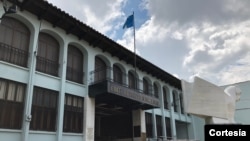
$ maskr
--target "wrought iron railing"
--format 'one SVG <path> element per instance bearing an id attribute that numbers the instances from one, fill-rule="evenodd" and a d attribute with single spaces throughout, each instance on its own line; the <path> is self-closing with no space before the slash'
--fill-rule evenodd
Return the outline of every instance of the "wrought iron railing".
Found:
<path id="1" fill-rule="evenodd" d="M 58 72 L 59 66 L 58 62 L 54 61 L 48 59 L 43 57 L 37 56 L 37 59 L 36 70 L 41 72 L 49 74 L 54 76 L 58 76 Z"/>
<path id="2" fill-rule="evenodd" d="M 98 83 L 105 81 L 110 81 L 131 89 L 133 89 L 138 92 L 141 93 L 151 96 L 156 97 L 153 92 L 153 87 L 152 85 L 148 85 L 147 88 L 147 90 L 143 89 L 143 81 L 139 79 L 136 78 L 134 81 L 135 81 L 135 86 L 133 86 L 129 84 L 128 75 L 126 73 L 122 73 L 116 74 L 114 73 L 112 68 L 110 67 L 102 67 L 104 68 L 99 68 L 95 70 L 90 72 L 90 85 Z M 121 80 L 119 79 L 114 78 L 114 75 L 120 75 L 122 79 Z M 113 77 L 111 77 L 111 73 L 112 75 Z"/>
<path id="3" fill-rule="evenodd" d="M 164 101 L 164 108 L 168 110 L 169 110 L 169 106 L 168 102 Z"/>
<path id="4" fill-rule="evenodd" d="M 8 62 L 19 66 L 26 67 L 27 67 L 28 58 L 28 54 L 29 55 L 27 51 L 17 48 L 11 46 L 3 43 L 0 43 L 0 60 Z"/>
<path id="5" fill-rule="evenodd" d="M 71 67 L 67 67 L 66 79 L 68 80 L 82 84 L 83 84 L 84 74 L 84 72 L 77 70 Z"/>

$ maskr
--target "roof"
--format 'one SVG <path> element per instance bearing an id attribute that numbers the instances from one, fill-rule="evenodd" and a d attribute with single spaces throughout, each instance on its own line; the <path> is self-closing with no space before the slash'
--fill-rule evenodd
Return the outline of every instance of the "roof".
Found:
<path id="1" fill-rule="evenodd" d="M 111 39 L 104 35 L 82 22 L 65 12 L 53 5 L 44 0 L 24 0 L 21 2 L 14 0 L 9 0 L 11 3 L 16 2 L 17 6 L 20 7 L 21 11 L 25 10 L 36 15 L 39 20 L 42 19 L 47 21 L 52 24 L 53 27 L 58 27 L 65 30 L 66 34 L 72 34 L 78 37 L 79 40 L 84 40 L 88 42 L 90 46 L 100 48 L 104 52 L 108 52 L 113 56 L 117 57 L 122 60 L 129 64 L 134 65 L 134 60 L 135 54 L 123 46 L 117 43 Z M 136 56 L 136 67 L 140 70 L 152 75 L 158 79 L 163 81 L 177 88 L 181 89 L 181 81 L 177 78 L 170 74 L 153 64 L 148 61 L 137 55 Z"/>

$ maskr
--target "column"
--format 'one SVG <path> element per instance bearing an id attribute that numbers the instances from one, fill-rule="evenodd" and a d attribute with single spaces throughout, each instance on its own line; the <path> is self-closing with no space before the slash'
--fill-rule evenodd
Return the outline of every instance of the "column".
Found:
<path id="1" fill-rule="evenodd" d="M 177 134 L 176 133 L 175 117 L 174 107 L 172 106 L 174 106 L 173 103 L 174 99 L 173 98 L 173 91 L 171 87 L 169 87 L 169 98 L 171 107 L 170 105 L 169 109 L 170 107 L 170 119 L 171 131 L 171 135 L 173 139 L 176 139 Z"/>
<path id="2" fill-rule="evenodd" d="M 84 140 L 87 141 L 94 141 L 94 137 L 95 129 L 94 130 L 95 124 L 95 100 L 94 98 L 90 98 L 89 95 L 88 87 L 87 85 L 86 92 L 87 94 L 85 98 L 84 99 L 84 127 L 83 125 L 84 133 Z M 87 69 L 88 75 L 87 73 L 86 80 L 87 78 L 88 82 L 92 82 L 94 79 L 94 76 L 91 76 L 90 73 L 93 69 L 94 71 L 95 59 L 95 54 L 89 50 L 89 54 L 87 60 Z M 91 80 L 92 78 L 93 80 Z"/>
<path id="3" fill-rule="evenodd" d="M 153 131 L 153 138 L 157 139 L 155 138 L 157 138 L 157 134 L 156 121 L 156 116 L 155 111 L 156 110 L 152 109 L 152 117 Z"/>
<path id="4" fill-rule="evenodd" d="M 40 26 L 42 21 L 33 21 L 33 24 L 35 28 L 33 32 L 31 32 L 30 41 L 31 44 L 30 45 L 29 53 L 30 53 L 28 64 L 29 64 L 28 66 L 30 71 L 29 72 L 29 77 L 26 90 L 25 103 L 23 120 L 22 137 L 22 141 L 27 141 L 28 139 L 29 130 L 30 122 L 32 119 L 31 110 L 32 104 L 33 92 L 35 77 L 36 62 L 36 58 L 38 43 L 38 38 Z"/>
<path id="5" fill-rule="evenodd" d="M 145 115 L 145 111 L 140 109 L 136 110 L 134 110 L 132 111 L 133 127 L 133 141 L 146 141 L 146 126 Z"/>
<path id="6" fill-rule="evenodd" d="M 90 96 L 86 96 L 84 100 L 84 135 L 85 141 L 94 141 L 94 136 L 95 128 L 94 130 L 95 118 L 95 99 L 93 98 L 88 97 Z"/>
<path id="7" fill-rule="evenodd" d="M 67 54 L 68 44 L 66 43 L 61 47 L 60 52 L 60 60 L 62 60 L 61 65 L 60 75 L 58 76 L 61 76 L 61 84 L 59 93 L 58 106 L 58 110 L 57 127 L 57 141 L 62 141 L 63 126 L 64 110 L 65 88 L 66 77 L 67 61 Z"/>
<path id="8" fill-rule="evenodd" d="M 162 122 L 162 126 L 163 138 L 166 139 L 167 137 L 166 131 L 166 127 L 165 124 L 166 126 L 165 115 L 164 100 L 163 92 L 162 92 L 160 88 L 160 96 L 159 94 L 161 105 L 161 112 Z M 165 89 L 164 87 L 163 89 Z"/>
<path id="9" fill-rule="evenodd" d="M 178 90 L 177 93 L 177 111 L 179 115 L 180 117 L 181 115 L 181 101 L 180 94 L 181 94 Z"/>

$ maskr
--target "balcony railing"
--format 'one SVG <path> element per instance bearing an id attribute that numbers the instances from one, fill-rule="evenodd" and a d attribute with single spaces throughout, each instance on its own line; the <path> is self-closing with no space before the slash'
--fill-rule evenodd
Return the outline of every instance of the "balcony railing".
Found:
<path id="1" fill-rule="evenodd" d="M 110 67 L 103 67 L 105 68 L 100 68 L 90 72 L 90 82 L 91 86 L 93 84 L 99 83 L 105 81 L 109 81 L 120 84 L 121 85 L 128 88 L 133 89 L 138 92 L 141 93 L 151 96 L 156 97 L 153 93 L 153 89 L 152 85 L 148 85 L 148 87 L 145 91 L 145 89 L 143 89 L 143 81 L 139 79 L 135 79 L 135 85 L 132 85 L 134 86 L 127 84 L 129 83 L 128 76 L 126 73 L 114 73 L 112 68 Z M 114 77 L 114 75 L 119 75 L 122 77 Z M 111 78 L 111 73 L 113 76 L 113 78 Z M 116 78 L 121 78 L 121 80 L 119 79 Z"/>
<path id="2" fill-rule="evenodd" d="M 83 84 L 84 72 L 79 71 L 70 67 L 67 67 L 67 71 L 66 78 L 68 80 L 82 84 Z"/>
<path id="3" fill-rule="evenodd" d="M 58 72 L 59 66 L 58 62 L 54 61 L 38 56 L 37 55 L 37 59 L 36 70 L 41 72 L 49 74 L 54 76 L 58 76 Z"/>
<path id="4" fill-rule="evenodd" d="M 6 44 L 2 43 L 0 43 L 0 60 L 8 62 L 19 66 L 26 67 L 27 67 L 28 56 L 28 52 L 24 50 L 19 49 L 14 47 L 12 47 Z"/>

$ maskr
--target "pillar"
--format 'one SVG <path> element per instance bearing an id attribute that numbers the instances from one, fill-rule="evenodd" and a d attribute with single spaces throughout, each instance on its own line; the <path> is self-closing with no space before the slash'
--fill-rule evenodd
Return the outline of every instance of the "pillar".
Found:
<path id="1" fill-rule="evenodd" d="M 146 141 L 146 126 L 145 115 L 145 111 L 140 109 L 136 110 L 133 110 L 132 112 L 133 128 L 133 141 Z"/>
<path id="2" fill-rule="evenodd" d="M 155 111 L 156 110 L 152 109 L 152 116 L 153 130 L 153 138 L 156 139 L 157 137 L 157 133 L 156 120 L 156 116 Z"/>
<path id="3" fill-rule="evenodd" d="M 87 141 L 94 141 L 95 129 L 94 130 L 95 124 L 95 98 L 93 98 L 89 97 L 89 93 L 88 88 L 87 86 L 86 91 L 87 95 L 86 96 L 84 99 L 84 127 L 83 125 L 84 133 L 84 140 Z M 89 53 L 88 57 L 86 61 L 88 62 L 87 65 L 87 72 L 90 74 L 86 76 L 86 78 L 90 83 L 93 82 L 94 78 L 94 75 L 89 73 L 93 70 L 94 70 L 95 62 L 95 54 L 91 51 L 89 51 Z"/>
<path id="4" fill-rule="evenodd" d="M 165 115 L 164 100 L 163 91 L 160 92 L 160 96 L 161 110 L 162 124 L 162 130 L 163 134 L 162 132 L 163 138 L 164 139 L 168 138 L 167 137 L 166 131 L 166 127 L 165 124 L 166 126 Z M 163 89 L 165 89 L 164 87 Z"/>
<path id="5" fill-rule="evenodd" d="M 94 132 L 95 115 L 95 99 L 93 98 L 88 97 L 90 96 L 86 96 L 84 100 L 84 135 L 85 141 L 94 141 L 94 134 L 95 130 Z"/>
<path id="6" fill-rule="evenodd" d="M 174 107 L 173 103 L 174 99 L 173 98 L 173 91 L 171 87 L 169 89 L 169 99 L 171 104 L 169 105 L 172 105 L 168 108 L 170 108 L 170 121 L 171 131 L 171 135 L 173 139 L 176 139 L 177 136 L 176 131 L 175 116 L 174 108 L 173 105 Z"/>
<path id="7" fill-rule="evenodd" d="M 32 32 L 31 31 L 30 42 L 30 51 L 29 49 L 30 54 L 28 62 L 28 68 L 30 69 L 29 74 L 29 76 L 26 90 L 25 103 L 23 120 L 22 137 L 22 141 L 28 141 L 28 137 L 29 131 L 30 123 L 32 119 L 31 111 L 33 94 L 34 83 L 35 79 L 36 61 L 37 50 L 38 42 L 39 29 L 40 29 L 39 25 L 41 25 L 41 21 L 34 21 L 37 22 L 32 25 L 38 25 L 34 28 L 36 29 Z"/>
<path id="8" fill-rule="evenodd" d="M 60 50 L 60 60 L 62 60 L 61 65 L 60 75 L 61 77 L 61 84 L 59 93 L 58 106 L 58 110 L 57 127 L 57 141 L 62 141 L 63 126 L 64 110 L 65 88 L 66 77 L 67 61 L 67 53 L 68 45 L 69 44 L 65 43 Z"/>

